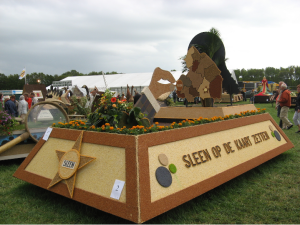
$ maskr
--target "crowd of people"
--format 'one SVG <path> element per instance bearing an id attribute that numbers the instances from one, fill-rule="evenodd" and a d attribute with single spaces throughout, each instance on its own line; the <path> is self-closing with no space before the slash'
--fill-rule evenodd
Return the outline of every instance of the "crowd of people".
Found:
<path id="1" fill-rule="evenodd" d="M 29 109 L 34 105 L 38 103 L 38 100 L 33 91 L 31 94 L 25 93 L 19 97 L 19 101 L 17 101 L 15 95 L 9 96 L 4 96 L 0 92 L 0 111 L 4 110 L 14 117 L 20 117 L 24 123 L 26 115 Z M 277 115 L 280 119 L 279 126 L 283 129 L 292 129 L 293 125 L 288 118 L 288 112 L 291 105 L 291 92 L 287 89 L 287 85 L 283 81 L 279 82 L 279 87 L 275 95 L 274 99 L 276 99 L 276 103 Z M 293 120 L 294 124 L 299 128 L 295 133 L 300 133 L 300 83 L 297 87 L 297 92 L 298 92 Z M 172 91 L 170 96 L 176 103 L 177 99 L 176 91 Z M 135 104 L 141 95 L 136 91 L 134 98 L 134 102 Z M 250 102 L 254 104 L 254 92 L 252 89 L 252 94 L 250 98 Z M 122 100 L 127 100 L 124 94 L 121 96 L 117 96 Z M 92 93 L 92 96 L 95 97 L 95 93 Z"/>
<path id="2" fill-rule="evenodd" d="M 32 93 L 28 94 L 29 93 L 25 93 L 19 97 L 19 101 L 17 100 L 15 95 L 7 96 L 3 96 L 2 92 L 1 94 L 0 92 L 0 111 L 6 110 L 8 114 L 9 114 L 14 117 L 20 117 L 24 123 L 26 115 L 28 111 L 33 105 L 38 103 L 38 100 L 33 91 Z"/>

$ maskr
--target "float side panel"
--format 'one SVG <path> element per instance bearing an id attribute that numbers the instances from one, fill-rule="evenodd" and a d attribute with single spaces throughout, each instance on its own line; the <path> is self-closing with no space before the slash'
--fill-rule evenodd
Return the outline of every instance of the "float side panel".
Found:
<path id="1" fill-rule="evenodd" d="M 136 142 L 134 136 L 130 136 L 98 133 L 94 132 L 84 132 L 83 141 L 83 145 L 89 146 L 89 144 L 96 144 L 101 145 L 106 144 L 109 146 L 122 148 L 125 153 L 126 181 L 124 190 L 126 198 L 126 203 L 123 203 L 118 200 L 103 196 L 75 187 L 74 192 L 73 199 L 80 202 L 104 211 L 131 221 L 138 222 L 138 211 L 137 188 L 137 179 L 128 179 L 132 176 L 136 177 L 137 175 L 136 163 L 131 162 L 136 159 Z M 38 153 L 39 151 L 46 142 L 44 140 L 40 140 L 34 148 L 15 173 L 14 176 L 28 182 L 46 189 L 51 181 L 52 179 L 27 171 L 26 168 Z M 62 129 L 53 129 L 49 140 L 62 138 L 71 142 L 67 146 L 72 145 L 79 135 L 81 131 Z M 51 191 L 66 197 L 70 197 L 66 185 L 61 182 L 50 188 Z M 115 163 L 119 163 L 112 158 L 111 158 Z M 55 161 L 58 161 L 56 156 Z M 111 188 L 114 186 L 111 183 Z"/>
<path id="2" fill-rule="evenodd" d="M 162 133 L 154 133 L 150 135 L 141 135 L 139 138 L 139 161 L 140 187 L 141 221 L 146 221 L 194 198 L 228 181 L 282 153 L 294 146 L 269 114 L 261 114 L 254 116 L 248 117 L 225 121 L 207 124 L 200 126 L 191 127 L 173 130 Z M 236 128 L 262 122 L 264 121 L 270 121 L 286 143 L 268 152 L 253 158 L 232 168 L 218 174 L 182 190 L 163 198 L 153 202 L 151 202 L 151 189 L 149 163 L 149 147 L 155 146 L 195 137 Z M 239 151 L 244 151 L 248 149 L 243 149 Z"/>

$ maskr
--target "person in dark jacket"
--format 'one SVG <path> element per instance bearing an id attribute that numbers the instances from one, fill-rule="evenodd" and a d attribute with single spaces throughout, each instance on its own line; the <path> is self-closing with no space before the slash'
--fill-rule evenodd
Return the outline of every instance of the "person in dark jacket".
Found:
<path id="1" fill-rule="evenodd" d="M 15 117 L 19 116 L 18 115 L 18 111 L 16 106 L 14 102 L 15 101 L 15 97 L 14 95 L 10 97 L 10 99 L 5 102 L 5 109 L 8 113 L 9 114 Z"/>
<path id="2" fill-rule="evenodd" d="M 296 131 L 296 133 L 300 133 L 300 84 L 298 85 L 297 86 L 297 91 L 298 93 L 296 103 L 295 112 L 293 118 L 294 123 L 297 127 L 298 125 L 298 131 Z"/>
<path id="3" fill-rule="evenodd" d="M 177 100 L 177 94 L 175 89 L 172 94 L 173 100 L 175 104 Z"/>

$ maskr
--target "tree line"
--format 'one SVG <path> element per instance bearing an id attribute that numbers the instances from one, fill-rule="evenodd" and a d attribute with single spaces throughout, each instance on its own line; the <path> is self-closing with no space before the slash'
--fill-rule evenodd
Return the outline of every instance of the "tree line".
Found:
<path id="1" fill-rule="evenodd" d="M 281 68 L 267 67 L 264 69 L 240 69 L 234 70 L 236 76 L 239 81 L 261 81 L 265 75 L 267 80 L 276 82 L 283 81 L 289 86 L 297 86 L 300 82 L 300 66 L 291 66 L 287 68 L 279 67 Z M 38 84 L 38 80 L 40 80 L 40 83 L 44 84 L 47 86 L 51 85 L 53 81 L 59 81 L 67 77 L 72 76 L 81 76 L 98 75 L 102 75 L 103 70 L 98 72 L 94 71 L 87 74 L 81 73 L 75 70 L 71 70 L 60 75 L 52 75 L 41 73 L 36 73 L 36 72 L 26 75 L 26 83 L 31 84 Z M 19 74 L 7 75 L 0 73 L 0 90 L 22 90 L 25 83 L 25 79 L 19 79 Z M 118 72 L 113 71 L 111 72 L 105 72 L 106 75 L 113 74 L 118 74 Z"/>
<path id="2" fill-rule="evenodd" d="M 103 72 L 105 75 L 114 74 L 121 74 L 115 71 L 109 72 L 98 71 L 100 72 L 93 71 L 87 74 L 84 74 L 79 72 L 75 70 L 71 70 L 60 75 L 54 74 L 56 75 L 52 75 L 41 73 L 39 73 L 35 72 L 30 74 L 26 74 L 26 83 L 31 84 L 38 84 L 38 80 L 39 80 L 41 84 L 45 84 L 45 86 L 47 86 L 51 85 L 53 81 L 59 81 L 67 77 L 72 76 L 83 76 L 98 75 L 102 75 Z M 4 74 L 0 73 L 0 90 L 22 90 L 25 83 L 25 78 L 21 79 L 19 79 L 19 74 L 12 74 L 7 76 Z"/>
<path id="3" fill-rule="evenodd" d="M 300 82 L 300 67 L 298 66 L 290 66 L 287 68 L 282 68 L 284 67 L 277 68 L 271 67 L 267 67 L 264 69 L 250 69 L 246 70 L 244 69 L 240 69 L 234 70 L 234 72 L 238 81 L 260 81 L 263 79 L 264 75 L 268 81 L 272 81 L 278 83 L 280 82 L 278 81 L 283 81 L 289 86 L 297 86 Z"/>

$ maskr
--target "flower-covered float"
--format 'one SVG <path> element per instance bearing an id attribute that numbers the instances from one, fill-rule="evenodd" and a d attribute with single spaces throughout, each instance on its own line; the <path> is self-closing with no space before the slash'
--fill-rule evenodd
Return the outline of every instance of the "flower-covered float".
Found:
<path id="1" fill-rule="evenodd" d="M 247 105 L 218 108 L 219 107 L 161 107 L 156 100 L 172 90 L 174 81 L 168 72 L 157 68 L 154 72 L 150 86 L 144 89 L 138 102 L 134 105 L 119 100 L 113 97 L 111 91 L 106 91 L 97 103 L 99 107 L 87 117 L 87 121 L 78 120 L 54 123 L 45 136 L 37 144 L 15 173 L 14 176 L 48 190 L 112 214 L 137 223 L 142 223 L 200 195 L 242 174 L 293 147 L 291 142 L 269 114 L 265 113 L 265 109 L 256 109 L 253 104 Z M 221 77 L 217 77 L 217 90 L 203 79 L 204 88 L 200 82 L 198 89 L 210 98 L 210 92 L 217 93 L 221 87 Z M 182 87 L 183 92 L 178 94 L 189 95 L 194 88 L 193 83 L 186 82 L 189 78 L 181 77 L 181 81 L 176 83 L 177 88 Z M 219 74 L 219 70 L 209 70 L 209 80 L 214 81 L 214 71 Z M 156 82 L 162 78 L 169 80 L 171 84 L 160 84 Z M 167 122 L 174 119 L 182 121 L 174 122 Z M 158 118 L 161 122 L 155 122 Z M 187 98 L 192 99 L 192 95 Z"/>
<path id="2" fill-rule="evenodd" d="M 60 122 L 53 124 L 53 129 L 47 141 L 42 138 L 30 153 L 16 172 L 14 176 L 51 191 L 123 218 L 139 223 L 146 221 L 187 201 L 202 194 L 280 154 L 294 146 L 271 117 L 264 109 L 253 110 L 222 116 L 215 116 L 208 118 L 187 119 L 180 122 L 174 122 L 167 125 L 156 122 L 150 126 L 142 125 L 143 115 L 141 111 L 131 107 L 127 103 L 117 102 L 113 97 L 105 102 L 100 103 L 100 108 L 88 116 L 88 121 L 77 120 L 64 123 Z M 109 111 L 119 108 L 122 113 Z M 128 127 L 128 122 L 135 124 Z"/>

